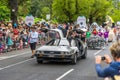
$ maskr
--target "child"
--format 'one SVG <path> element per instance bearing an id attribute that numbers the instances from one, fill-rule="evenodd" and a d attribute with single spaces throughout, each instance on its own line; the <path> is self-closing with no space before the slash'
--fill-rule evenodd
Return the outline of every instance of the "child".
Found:
<path id="1" fill-rule="evenodd" d="M 6 42 L 9 50 L 10 49 L 11 50 L 13 43 L 12 39 L 11 38 L 9 34 L 6 39 Z"/>
<path id="2" fill-rule="evenodd" d="M 0 54 L 2 54 L 3 50 L 3 46 L 1 40 L 0 42 Z"/>
<path id="3" fill-rule="evenodd" d="M 20 37 L 19 42 L 19 46 L 18 47 L 20 50 L 23 49 L 23 39 L 24 38 Z"/>

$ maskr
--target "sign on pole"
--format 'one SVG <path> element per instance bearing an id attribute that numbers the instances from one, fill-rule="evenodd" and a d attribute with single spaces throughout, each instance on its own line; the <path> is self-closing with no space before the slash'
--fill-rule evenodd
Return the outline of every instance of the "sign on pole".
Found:
<path id="1" fill-rule="evenodd" d="M 46 16 L 46 20 L 50 20 L 50 14 L 47 14 Z"/>
<path id="2" fill-rule="evenodd" d="M 34 17 L 31 15 L 27 16 L 26 15 L 25 22 L 28 26 L 32 26 L 34 23 Z"/>

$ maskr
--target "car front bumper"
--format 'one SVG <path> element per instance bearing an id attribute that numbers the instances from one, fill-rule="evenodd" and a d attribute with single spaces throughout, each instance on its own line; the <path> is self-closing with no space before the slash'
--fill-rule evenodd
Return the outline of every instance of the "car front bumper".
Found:
<path id="1" fill-rule="evenodd" d="M 54 54 L 47 55 L 35 54 L 36 58 L 40 60 L 44 60 L 55 61 L 72 61 L 74 56 L 74 54 L 68 55 L 52 55 Z"/>

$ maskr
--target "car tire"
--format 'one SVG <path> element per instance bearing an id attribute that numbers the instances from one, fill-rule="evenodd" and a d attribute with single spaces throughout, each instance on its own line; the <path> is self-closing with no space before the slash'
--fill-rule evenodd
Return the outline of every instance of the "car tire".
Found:
<path id="1" fill-rule="evenodd" d="M 74 54 L 74 58 L 72 60 L 72 64 L 74 64 L 74 66 L 77 62 L 77 54 Z"/>
<path id="2" fill-rule="evenodd" d="M 87 49 L 85 49 L 84 53 L 81 57 L 81 59 L 86 59 L 87 57 Z"/>
<path id="3" fill-rule="evenodd" d="M 43 63 L 43 60 L 41 60 L 37 58 L 37 62 L 38 64 Z"/>

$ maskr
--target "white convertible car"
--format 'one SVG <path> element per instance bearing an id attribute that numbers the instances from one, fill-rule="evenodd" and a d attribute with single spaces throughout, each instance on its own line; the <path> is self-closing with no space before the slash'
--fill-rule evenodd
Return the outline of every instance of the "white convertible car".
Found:
<path id="1" fill-rule="evenodd" d="M 62 31 L 57 29 L 53 29 L 47 32 L 50 34 L 47 35 L 49 38 L 50 39 L 47 43 L 36 50 L 36 54 L 35 55 L 38 63 L 41 63 L 45 60 L 52 61 L 70 61 L 74 64 L 78 63 L 77 62 L 77 59 L 80 58 L 81 58 L 85 59 L 87 55 L 87 47 L 86 43 L 84 43 L 79 39 L 75 38 L 75 39 L 68 40 L 68 39 L 63 37 Z M 55 37 L 51 39 L 50 36 Z"/>

